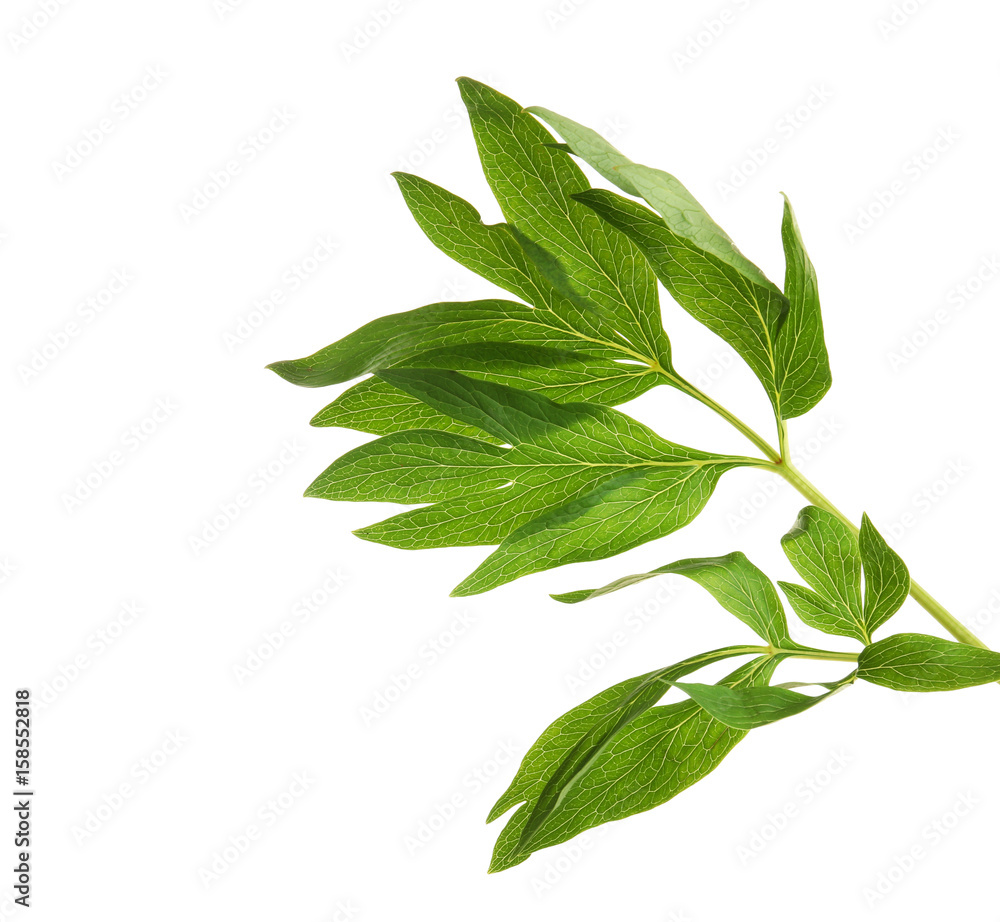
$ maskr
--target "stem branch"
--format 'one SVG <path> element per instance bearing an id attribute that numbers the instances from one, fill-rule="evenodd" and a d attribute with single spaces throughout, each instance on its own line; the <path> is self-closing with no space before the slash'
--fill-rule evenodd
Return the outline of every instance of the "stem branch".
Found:
<path id="1" fill-rule="evenodd" d="M 729 423 L 757 447 L 774 464 L 780 463 L 782 455 L 753 429 L 694 385 L 678 376 L 673 377 L 679 388 L 706 406 Z"/>
<path id="2" fill-rule="evenodd" d="M 749 426 L 698 388 L 678 376 L 672 376 L 679 387 L 728 422 L 765 454 L 767 460 L 762 460 L 759 466 L 768 469 L 773 469 L 813 504 L 833 514 L 852 530 L 855 534 L 859 534 L 859 528 L 791 464 L 786 420 L 778 419 L 779 446 L 777 450 Z M 910 596 L 930 614 L 958 641 L 984 649 L 990 648 L 955 617 L 923 587 L 911 579 Z"/>

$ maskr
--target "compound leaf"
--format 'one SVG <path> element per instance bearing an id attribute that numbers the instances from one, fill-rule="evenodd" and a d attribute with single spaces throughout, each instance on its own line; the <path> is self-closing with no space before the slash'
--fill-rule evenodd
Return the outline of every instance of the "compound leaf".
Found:
<path id="1" fill-rule="evenodd" d="M 509 821 L 520 825 L 520 836 L 500 837 L 490 870 L 501 870 L 526 859 L 534 851 L 568 840 L 584 830 L 659 806 L 710 773 L 745 735 L 745 731 L 736 730 L 715 719 L 691 699 L 674 704 L 644 709 L 604 738 L 581 765 L 560 775 L 547 784 L 536 779 L 534 786 L 502 799 L 505 809 L 522 799 L 527 801 Z M 767 684 L 779 657 L 759 657 L 722 680 L 736 686 Z M 546 732 L 551 740 L 560 736 L 555 724 Z M 540 785 L 547 796 L 533 795 Z M 542 750 L 547 742 L 543 735 Z"/>
<path id="2" fill-rule="evenodd" d="M 568 276 L 569 270 L 549 251 L 513 226 L 505 224 L 485 225 L 473 206 L 454 194 L 422 178 L 398 172 L 394 176 L 415 219 L 433 243 L 459 263 L 519 297 L 535 308 L 529 315 L 539 329 L 529 342 L 543 342 L 565 349 L 579 348 L 585 352 L 578 378 L 583 384 L 590 378 L 600 379 L 615 361 L 641 363 L 647 373 L 654 368 L 669 369 L 669 344 L 664 334 L 652 340 L 657 348 L 644 349 L 645 336 L 628 335 L 618 318 L 581 296 Z M 512 327 L 504 342 L 525 341 L 520 331 Z M 667 381 L 663 376 L 648 378 L 646 387 Z"/>
<path id="3" fill-rule="evenodd" d="M 584 770 L 610 738 L 630 722 L 656 704 L 669 688 L 668 680 L 680 678 L 698 669 L 724 659 L 748 654 L 747 647 L 734 646 L 698 655 L 681 662 L 619 683 L 599 693 L 571 710 L 552 723 L 529 749 L 509 787 L 490 811 L 487 822 L 491 822 L 518 804 L 524 804 L 509 820 L 498 842 L 491 871 L 501 870 L 523 861 L 529 854 L 518 855 L 518 844 L 530 815 L 534 812 L 537 821 L 547 812 L 563 787 Z"/>
<path id="4" fill-rule="evenodd" d="M 549 124 L 566 140 L 568 148 L 627 194 L 644 199 L 660 216 L 671 233 L 711 256 L 723 261 L 755 285 L 776 293 L 775 287 L 758 267 L 746 258 L 682 183 L 669 173 L 632 162 L 595 131 L 547 109 L 535 107 L 528 110 Z M 829 388 L 832 381 L 824 338 L 815 270 L 805 250 L 791 206 L 786 196 L 781 231 L 786 260 L 785 295 L 788 301 L 788 318 L 774 334 L 774 395 L 780 417 L 786 419 L 801 415 L 816 405 Z M 765 366 L 762 382 L 769 388 L 768 370 Z"/>
<path id="5" fill-rule="evenodd" d="M 486 433 L 493 442 L 439 430 L 399 431 L 357 448 L 338 459 L 308 488 L 307 495 L 329 499 L 429 504 L 356 532 L 363 538 L 405 548 L 500 544 L 499 550 L 456 591 L 473 593 L 574 558 L 594 559 L 616 553 L 685 525 L 702 508 L 721 473 L 749 460 L 708 454 L 671 443 L 618 411 L 593 404 L 558 404 L 537 393 L 473 379 L 446 370 L 397 368 L 380 372 L 381 380 L 458 423 Z M 539 544 L 524 541 L 524 532 L 530 527 Z M 498 553 L 503 565 L 493 565 Z"/>

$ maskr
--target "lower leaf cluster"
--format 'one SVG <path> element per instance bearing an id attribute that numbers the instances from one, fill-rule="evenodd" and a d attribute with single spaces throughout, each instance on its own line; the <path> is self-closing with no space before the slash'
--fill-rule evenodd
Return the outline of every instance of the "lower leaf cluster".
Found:
<path id="1" fill-rule="evenodd" d="M 859 653 L 822 650 L 797 644 L 789 636 L 784 610 L 771 581 L 740 552 L 717 558 L 690 559 L 621 579 L 601 589 L 565 593 L 554 597 L 572 605 L 668 572 L 686 576 L 708 590 L 726 609 L 754 630 L 767 646 L 735 646 L 717 650 L 612 686 L 555 720 L 529 750 L 514 779 L 488 816 L 490 822 L 517 806 L 497 840 L 490 871 L 504 870 L 526 860 L 534 851 L 558 844 L 592 827 L 653 808 L 672 798 L 710 773 L 749 731 L 808 710 L 859 680 L 907 692 L 946 691 L 1000 681 L 1000 653 L 923 634 L 900 633 L 872 642 L 870 634 L 901 607 L 910 583 L 906 568 L 865 517 L 860 540 L 824 510 L 808 506 L 782 542 L 790 561 L 808 583 L 816 600 L 803 620 L 831 634 L 852 637 L 865 645 Z M 825 683 L 797 682 L 770 684 L 778 664 L 790 658 L 842 660 L 855 666 L 841 680 Z M 753 659 L 713 685 L 681 680 L 690 673 L 721 660 L 742 656 Z M 677 688 L 688 696 L 677 704 L 657 704 L 669 688 Z M 801 597 L 781 584 L 800 615 Z M 812 684 L 822 691 L 808 695 L 796 689 Z"/>

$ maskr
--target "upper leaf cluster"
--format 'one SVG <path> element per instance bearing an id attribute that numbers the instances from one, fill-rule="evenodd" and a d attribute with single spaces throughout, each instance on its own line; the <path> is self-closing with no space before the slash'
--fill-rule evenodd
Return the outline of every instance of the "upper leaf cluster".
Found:
<path id="1" fill-rule="evenodd" d="M 710 404 L 674 367 L 670 341 L 661 322 L 657 277 L 679 305 L 732 345 L 759 377 L 779 421 L 808 411 L 831 383 L 813 270 L 787 201 L 782 226 L 787 271 L 783 292 L 748 260 L 674 176 L 630 162 L 597 134 L 547 110 L 528 110 L 483 84 L 463 77 L 459 82 L 487 180 L 500 206 L 505 223 L 486 225 L 473 205 L 431 182 L 409 174 L 395 174 L 403 197 L 418 224 L 437 248 L 515 297 L 438 303 L 376 319 L 312 355 L 268 366 L 295 385 L 321 387 L 363 378 L 314 416 L 313 425 L 354 427 L 384 437 L 335 461 L 306 492 L 322 498 L 429 504 L 357 532 L 362 537 L 400 547 L 500 545 L 456 590 L 459 595 L 484 591 L 522 575 L 572 562 L 608 557 L 683 527 L 701 511 L 722 474 L 735 467 L 767 462 L 689 449 L 662 438 L 611 408 L 663 383 Z M 589 163 L 628 194 L 646 201 L 655 211 L 613 192 L 592 189 L 574 157 Z M 558 144 L 535 115 L 547 120 L 566 140 Z"/>

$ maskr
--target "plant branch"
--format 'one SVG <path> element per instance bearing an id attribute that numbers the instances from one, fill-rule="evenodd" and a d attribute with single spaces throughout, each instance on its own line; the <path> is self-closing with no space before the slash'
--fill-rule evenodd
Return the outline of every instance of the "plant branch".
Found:
<path id="1" fill-rule="evenodd" d="M 762 460 L 759 466 L 776 472 L 794 487 L 814 505 L 824 509 L 837 517 L 855 534 L 859 534 L 859 528 L 791 463 L 787 426 L 786 420 L 778 420 L 779 451 L 773 447 L 753 429 L 702 391 L 685 380 L 677 378 L 683 390 L 719 415 L 740 432 L 767 456 L 767 461 Z M 990 649 L 983 641 L 956 618 L 924 588 L 911 578 L 909 595 L 958 641 L 984 649 Z"/>

